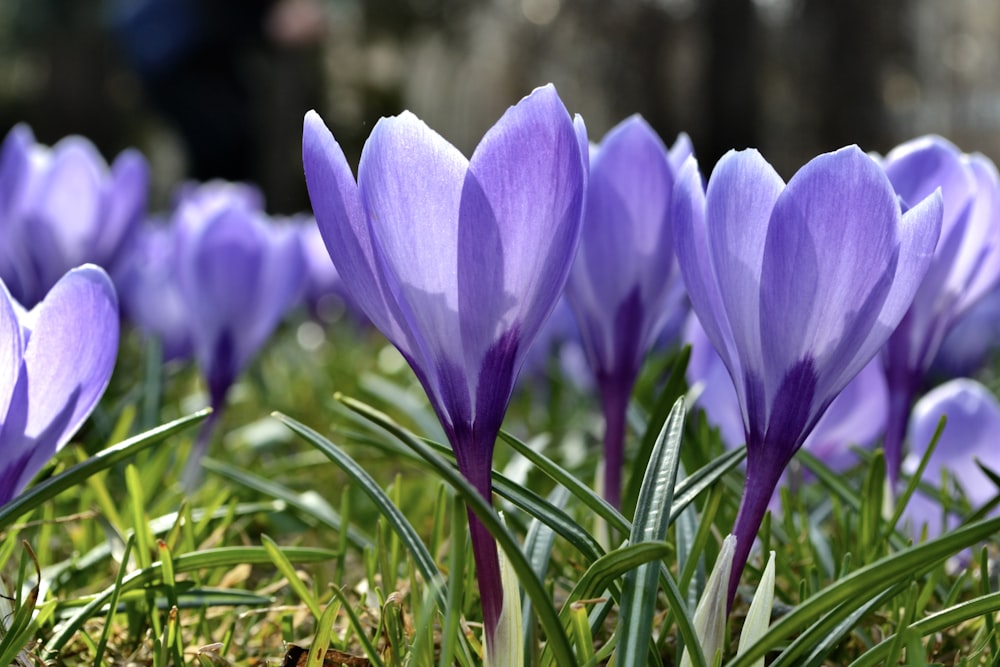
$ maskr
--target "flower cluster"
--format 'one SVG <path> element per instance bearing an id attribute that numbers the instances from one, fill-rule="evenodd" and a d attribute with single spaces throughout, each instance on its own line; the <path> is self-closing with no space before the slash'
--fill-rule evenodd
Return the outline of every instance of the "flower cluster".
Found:
<path id="1" fill-rule="evenodd" d="M 984 303 L 979 315 L 997 325 L 994 301 L 1000 279 L 1000 176 L 987 158 L 963 153 L 938 136 L 901 144 L 882 159 L 852 146 L 814 157 L 786 182 L 756 150 L 730 151 L 704 177 L 685 134 L 668 150 L 653 128 L 636 115 L 615 126 L 598 145 L 589 144 L 583 119 L 572 117 L 550 84 L 514 104 L 487 132 L 469 159 L 410 112 L 381 120 L 372 128 L 355 176 L 340 146 L 319 115 L 309 111 L 302 130 L 305 180 L 316 217 L 277 220 L 265 214 L 263 198 L 253 186 L 218 182 L 186 186 L 178 192 L 173 210 L 157 219 L 146 212 L 149 169 L 136 151 L 124 151 L 109 167 L 86 139 L 70 136 L 51 148 L 38 145 L 25 125 L 13 128 L 0 151 L 0 506 L 21 491 L 94 409 L 110 378 L 118 346 L 119 299 L 122 316 L 158 342 L 165 360 L 194 358 L 214 410 L 186 466 L 185 481 L 192 484 L 232 385 L 295 305 L 321 319 L 331 297 L 377 328 L 401 352 L 424 389 L 452 447 L 458 468 L 488 503 L 492 502 L 492 453 L 518 377 L 535 340 L 574 338 L 566 305 L 548 333 L 542 329 L 559 304 L 568 304 L 604 415 L 604 497 L 619 507 L 629 436 L 626 419 L 635 383 L 651 350 L 671 340 L 686 317 L 684 338 L 693 347 L 687 374 L 692 396 L 730 446 L 747 445 L 744 491 L 724 562 L 713 578 L 711 609 L 731 605 L 759 525 L 794 453 L 804 446 L 838 470 L 852 465 L 849 446 L 884 444 L 890 480 L 912 472 L 941 414 L 952 420 L 928 466 L 932 482 L 957 476 L 962 498 L 975 506 L 987 501 L 988 478 L 974 462 L 993 467 L 992 447 L 984 435 L 1000 428 L 1000 407 L 987 390 L 967 380 L 951 381 L 920 398 L 949 332 L 962 333 L 962 317 Z M 502 569 L 493 537 L 474 514 L 469 514 L 489 656 L 500 655 L 518 594 Z M 939 361 L 938 369 L 973 366 L 986 344 Z M 719 613 L 704 611 L 706 629 L 720 635 Z"/>

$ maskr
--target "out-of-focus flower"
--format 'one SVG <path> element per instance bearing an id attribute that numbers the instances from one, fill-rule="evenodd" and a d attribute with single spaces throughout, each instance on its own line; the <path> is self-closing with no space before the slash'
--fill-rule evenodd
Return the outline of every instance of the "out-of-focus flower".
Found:
<path id="1" fill-rule="evenodd" d="M 901 468 L 908 474 L 915 473 L 943 415 L 947 421 L 934 451 L 923 474 L 923 481 L 938 489 L 942 482 L 942 473 L 946 472 L 950 482 L 958 486 L 974 510 L 995 497 L 1000 491 L 977 464 L 977 460 L 993 471 L 1000 472 L 1000 450 L 997 446 L 997 435 L 1000 431 L 1000 403 L 986 387 L 971 379 L 959 378 L 936 387 L 916 402 L 909 420 L 908 435 L 911 449 Z M 919 489 L 908 502 L 902 521 L 909 524 L 915 538 L 919 537 L 925 525 L 931 538 L 957 526 L 960 520 L 957 513 L 945 513 L 941 501 L 927 497 Z"/>
<path id="2" fill-rule="evenodd" d="M 806 438 L 802 447 L 824 462 L 830 468 L 837 471 L 845 470 L 858 461 L 850 446 L 871 446 L 884 433 L 888 400 L 887 387 L 879 358 L 873 358 L 837 396 Z M 697 405 L 705 412 L 709 423 L 718 428 L 723 442 L 727 447 L 737 447 L 745 442 L 739 401 L 725 365 L 708 339 L 696 317 L 691 316 L 686 324 L 684 338 L 691 346 L 691 356 L 687 371 L 688 384 L 695 390 Z"/>
<path id="3" fill-rule="evenodd" d="M 292 230 L 273 226 L 261 210 L 252 205 L 253 199 L 245 194 L 245 186 L 213 181 L 190 193 L 175 211 L 177 277 L 183 301 L 188 312 L 195 356 L 206 377 L 212 405 L 218 409 L 224 404 L 225 394 L 245 366 L 268 339 L 298 295 L 304 280 L 304 262 L 299 244 Z"/>
<path id="4" fill-rule="evenodd" d="M 291 222 L 297 231 L 306 265 L 306 279 L 303 294 L 304 303 L 312 317 L 324 323 L 328 323 L 340 317 L 346 310 L 355 319 L 361 323 L 365 319 L 360 308 L 352 302 L 341 278 L 330 258 L 318 226 L 314 218 L 310 217 Z"/>
<path id="5" fill-rule="evenodd" d="M 192 323 L 178 283 L 176 227 L 168 224 L 151 223 L 140 227 L 123 255 L 114 276 L 116 284 L 120 285 L 119 292 L 123 316 L 147 335 L 154 337 L 160 341 L 164 360 L 187 359 L 193 354 L 191 333 Z"/>
<path id="6" fill-rule="evenodd" d="M 119 323 L 117 299 L 111 281 L 100 267 L 86 265 L 67 272 L 32 310 L 26 311 L 12 299 L 5 286 L 0 282 L 0 411 L 3 421 L 0 430 L 0 506 L 13 499 L 44 466 L 69 440 L 93 410 L 108 384 L 118 351 Z"/>
<path id="7" fill-rule="evenodd" d="M 747 446 L 747 469 L 744 492 L 734 531 L 738 539 L 729 589 L 732 601 L 746 559 L 772 494 L 784 468 L 835 397 L 875 355 L 904 314 L 927 270 L 940 229 L 942 201 L 939 193 L 915 204 L 903 215 L 889 180 L 877 163 L 854 146 L 811 159 L 786 185 L 757 151 L 729 152 L 716 166 L 705 192 L 693 157 L 681 169 L 675 190 L 674 235 L 678 258 L 693 309 L 735 382 Z"/>
<path id="8" fill-rule="evenodd" d="M 225 402 L 227 392 L 247 364 L 265 343 L 299 295 L 306 275 L 301 247 L 291 227 L 273 225 L 258 206 L 259 199 L 252 188 L 232 183 L 210 182 L 187 192 L 173 214 L 172 224 L 176 225 L 176 261 L 177 283 L 188 318 L 195 357 L 205 377 L 214 411 L 207 425 L 213 424 Z M 208 445 L 209 436 L 203 435 L 188 462 L 184 477 L 189 486 L 196 478 L 201 458 Z M 203 434 L 209 433 L 212 426 L 204 426 Z"/>
<path id="9" fill-rule="evenodd" d="M 17 125 L 7 135 L 0 152 L 0 278 L 4 280 L 11 295 L 26 307 L 33 307 L 68 270 L 89 262 L 112 271 L 124 244 L 145 213 L 149 180 L 147 162 L 136 150 L 126 150 L 117 157 L 110 168 L 91 142 L 80 136 L 66 137 L 50 148 L 35 142 L 32 132 L 26 125 Z"/>
<path id="10" fill-rule="evenodd" d="M 340 147 L 315 111 L 305 116 L 303 155 L 307 183 L 317 220 L 332 258 L 351 295 L 372 322 L 402 352 L 422 384 L 454 450 L 460 471 L 488 501 L 491 497 L 491 463 L 495 440 L 512 393 L 515 378 L 532 340 L 554 308 L 564 286 L 579 238 L 586 179 L 586 141 L 581 122 L 575 125 L 551 85 L 536 90 L 513 107 L 486 133 L 470 160 L 409 112 L 378 121 L 364 147 L 356 183 Z M 496 545 L 479 520 L 469 515 L 489 654 L 498 655 L 494 643 L 503 601 Z"/>
<path id="11" fill-rule="evenodd" d="M 907 313 L 887 342 L 882 356 L 890 391 L 890 409 L 885 444 L 887 471 L 892 482 L 896 482 L 903 453 L 905 429 L 911 406 L 947 332 L 968 309 L 1000 280 L 1000 179 L 994 164 L 982 155 L 965 155 L 951 143 L 939 137 L 930 136 L 913 140 L 897 147 L 886 156 L 883 167 L 904 206 L 913 206 L 940 187 L 944 204 L 941 235 L 930 267 Z"/>
<path id="12" fill-rule="evenodd" d="M 615 126 L 590 155 L 590 174 L 580 245 L 567 287 L 567 295 L 579 323 L 583 343 L 599 392 L 605 420 L 604 453 L 604 495 L 614 506 L 620 503 L 627 407 L 639 370 L 669 315 L 668 305 L 677 276 L 669 217 L 675 173 L 680 165 L 674 166 L 663 143 L 649 125 L 636 115 Z M 690 155 L 689 144 L 678 140 L 675 150 L 685 158 Z"/>
<path id="13" fill-rule="evenodd" d="M 929 373 L 932 378 L 948 379 L 974 375 L 992 354 L 1000 348 L 1000 290 L 994 289 L 989 292 L 959 318 L 945 338 L 933 362 Z"/>

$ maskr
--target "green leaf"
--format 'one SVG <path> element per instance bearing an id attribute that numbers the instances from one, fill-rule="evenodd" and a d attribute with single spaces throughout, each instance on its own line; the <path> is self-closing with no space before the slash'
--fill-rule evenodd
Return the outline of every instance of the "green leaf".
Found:
<path id="1" fill-rule="evenodd" d="M 668 526 L 678 466 L 684 415 L 684 398 L 677 399 L 660 433 L 649 460 L 637 501 L 630 537 L 631 544 L 664 540 Z M 656 605 L 660 565 L 646 564 L 628 573 L 624 579 L 617 636 L 616 666 L 621 667 L 641 667 L 646 665 Z M 688 620 L 682 597 L 677 591 L 677 617 L 685 644 L 689 642 L 694 654 L 694 664 L 700 666 L 705 663 L 690 625 L 685 633 L 684 621 Z"/>
<path id="2" fill-rule="evenodd" d="M 981 615 L 988 614 L 993 614 L 1000 611 L 1000 592 L 978 597 L 940 611 L 909 625 L 906 630 L 913 633 L 915 637 L 923 637 L 940 632 Z M 882 663 L 892 647 L 896 636 L 891 635 L 852 662 L 849 667 L 871 667 Z"/>
<path id="3" fill-rule="evenodd" d="M 86 621 L 98 614 L 103 607 L 109 603 L 112 597 L 162 581 L 162 564 L 158 560 L 149 567 L 132 572 L 121 581 L 99 593 L 67 621 L 59 626 L 44 648 L 45 654 L 54 655 L 58 653 Z M 178 555 L 173 558 L 174 570 L 176 574 L 214 568 L 229 568 L 245 564 L 266 564 L 272 562 L 270 554 L 262 547 L 223 547 Z M 317 562 L 332 561 L 338 554 L 333 550 L 302 547 L 287 547 L 280 550 L 292 562 Z"/>
<path id="4" fill-rule="evenodd" d="M 437 455 L 429 446 L 398 425 L 386 415 L 365 404 L 338 394 L 337 399 L 353 410 L 380 426 L 417 454 L 433 468 L 437 474 L 460 494 L 465 502 L 495 539 L 510 561 L 522 586 L 532 602 L 558 665 L 573 665 L 573 652 L 558 615 L 546 590 L 522 552 L 515 538 L 500 521 L 497 514 L 475 488 L 446 460 Z"/>
<path id="5" fill-rule="evenodd" d="M 207 408 L 191 415 L 179 419 L 136 436 L 104 450 L 90 458 L 32 487 L 0 508 L 0 531 L 6 528 L 15 520 L 27 512 L 35 509 L 61 492 L 81 485 L 91 476 L 124 460 L 164 440 L 168 437 L 203 420 L 210 414 L 211 410 Z"/>
<path id="6" fill-rule="evenodd" d="M 994 534 L 1000 529 L 1000 517 L 961 527 L 937 539 L 885 557 L 869 565 L 856 570 L 808 598 L 776 622 L 762 640 L 728 663 L 726 667 L 749 667 L 760 657 L 781 645 L 788 637 L 800 633 L 816 619 L 836 607 L 843 605 L 844 615 L 848 615 L 851 609 L 860 607 L 883 591 L 909 578 L 918 576 L 934 567 L 941 561 L 969 546 Z"/>

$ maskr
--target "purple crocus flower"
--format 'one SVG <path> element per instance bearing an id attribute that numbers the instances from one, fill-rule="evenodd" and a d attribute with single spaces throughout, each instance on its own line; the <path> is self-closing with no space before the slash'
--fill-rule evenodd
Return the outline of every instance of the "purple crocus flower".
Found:
<path id="1" fill-rule="evenodd" d="M 0 507 L 14 498 L 44 466 L 69 440 L 93 410 L 109 382 L 118 350 L 119 322 L 117 300 L 113 286 L 105 271 L 93 265 L 86 265 L 67 272 L 32 310 L 26 311 L 11 297 L 5 285 L 0 281 L 0 416 Z"/>
<path id="2" fill-rule="evenodd" d="M 890 411 L 885 443 L 887 469 L 891 482 L 896 482 L 903 453 L 904 435 L 910 408 L 947 333 L 960 317 L 1000 280 L 1000 181 L 993 163 L 981 155 L 965 155 L 943 138 L 930 136 L 910 141 L 894 149 L 885 157 L 884 168 L 904 205 L 914 205 L 936 189 L 941 188 L 944 204 L 941 236 L 931 265 L 908 311 L 888 341 L 882 355 L 890 390 Z"/>
<path id="3" fill-rule="evenodd" d="M 632 116 L 614 127 L 590 156 L 590 173 L 580 246 L 567 286 L 567 296 L 578 320 L 585 351 L 597 384 L 605 420 L 604 450 L 605 460 L 604 496 L 616 507 L 620 502 L 627 405 L 641 366 L 671 312 L 668 307 L 677 280 L 672 235 L 669 222 L 674 175 L 690 152 L 689 142 L 678 140 L 673 158 L 655 132 L 640 116 Z"/>
<path id="4" fill-rule="evenodd" d="M 26 307 L 35 306 L 66 271 L 87 262 L 96 263 L 111 272 L 125 242 L 145 213 L 149 178 L 147 162 L 137 151 L 127 150 L 121 153 L 109 167 L 90 141 L 80 136 L 65 137 L 51 148 L 36 143 L 31 130 L 25 125 L 17 125 L 8 134 L 0 151 L 0 273 L 11 295 Z"/>
<path id="5" fill-rule="evenodd" d="M 751 546 L 774 489 L 786 465 L 838 393 L 871 360 L 904 315 L 928 267 L 940 229 L 941 197 L 935 193 L 903 214 L 887 176 L 873 159 L 854 146 L 816 157 L 799 170 L 787 185 L 756 150 L 727 153 L 717 164 L 705 191 L 694 159 L 690 157 L 680 172 L 675 190 L 674 236 L 679 262 L 692 307 L 733 379 L 740 405 L 747 451 L 745 490 L 733 532 L 739 541 L 730 582 L 730 604 Z"/>
<path id="6" fill-rule="evenodd" d="M 224 404 L 227 392 L 246 365 L 267 340 L 298 296 L 305 278 L 301 248 L 293 228 L 274 226 L 259 207 L 260 199 L 255 190 L 243 185 L 221 182 L 210 182 L 187 192 L 174 213 L 172 224 L 177 225 L 176 267 L 178 286 L 189 320 L 195 358 L 205 376 L 214 413 L 206 423 L 183 477 L 189 487 L 196 478 L 201 457 L 207 448 L 212 427 Z"/>
<path id="7" fill-rule="evenodd" d="M 875 357 L 840 392 L 803 442 L 802 448 L 810 452 L 835 471 L 844 471 L 857 462 L 857 457 L 851 450 L 851 446 L 871 446 L 884 434 L 888 401 L 886 382 L 879 359 Z M 696 395 L 696 403 L 705 413 L 709 423 L 718 428 L 723 444 L 731 448 L 744 444 L 744 432 L 739 400 L 725 365 L 707 337 L 697 318 L 692 315 L 685 326 L 684 339 L 691 347 L 691 355 L 686 374 L 688 382 Z"/>
<path id="8" fill-rule="evenodd" d="M 959 378 L 936 387 L 916 402 L 909 420 L 908 435 L 912 450 L 902 464 L 903 471 L 911 474 L 915 472 L 943 416 L 947 416 L 947 422 L 923 475 L 923 480 L 935 488 L 941 484 L 942 473 L 946 471 L 952 481 L 959 486 L 974 510 L 994 498 L 998 492 L 996 485 L 985 475 L 977 464 L 977 459 L 993 471 L 1000 472 L 1000 451 L 997 447 L 997 435 L 1000 431 L 1000 403 L 986 387 L 971 379 Z M 960 519 L 956 513 L 944 514 L 941 502 L 926 497 L 920 490 L 912 496 L 904 512 L 904 523 L 909 523 L 913 535 L 917 539 L 925 526 L 931 538 L 959 525 Z"/>
<path id="9" fill-rule="evenodd" d="M 984 364 L 1000 347 L 1000 290 L 992 289 L 961 316 L 945 337 L 930 369 L 929 376 L 944 379 L 975 375 Z"/>
<path id="10" fill-rule="evenodd" d="M 146 334 L 160 340 L 163 359 L 169 361 L 189 358 L 193 353 L 191 334 L 192 324 L 180 287 L 177 274 L 177 241 L 176 226 L 158 222 L 151 222 L 140 227 L 122 258 L 114 275 L 116 284 L 120 285 L 119 293 L 124 317 Z"/>
<path id="11" fill-rule="evenodd" d="M 455 452 L 460 471 L 488 501 L 491 497 L 491 462 L 494 445 L 520 365 L 533 338 L 555 306 L 565 283 L 579 238 L 586 177 L 586 143 L 581 121 L 575 126 L 552 85 L 539 88 L 513 107 L 488 131 L 469 160 L 409 112 L 378 121 L 364 147 L 356 183 L 340 147 L 315 111 L 305 115 L 303 146 L 306 179 L 317 220 L 331 256 L 349 292 L 377 328 L 401 351 L 423 386 Z M 482 601 L 488 651 L 492 654 L 503 598 L 496 544 L 480 522 L 470 513 L 470 527 Z"/>
<path id="12" fill-rule="evenodd" d="M 329 323 L 340 317 L 346 310 L 357 323 L 362 323 L 365 319 L 361 309 L 353 303 L 336 268 L 332 263 L 321 233 L 314 218 L 310 217 L 293 221 L 301 245 L 306 269 L 306 279 L 303 294 L 304 303 L 312 317 L 324 323 Z"/>

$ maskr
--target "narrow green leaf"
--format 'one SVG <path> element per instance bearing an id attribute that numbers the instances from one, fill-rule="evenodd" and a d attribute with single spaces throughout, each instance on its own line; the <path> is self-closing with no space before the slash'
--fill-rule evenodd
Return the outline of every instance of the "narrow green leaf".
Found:
<path id="1" fill-rule="evenodd" d="M 80 486 L 91 476 L 124 460 L 162 441 L 172 435 L 203 420 L 211 413 L 211 409 L 205 409 L 190 415 L 179 419 L 136 436 L 104 450 L 87 460 L 72 467 L 57 475 L 35 485 L 0 508 L 0 530 L 7 528 L 16 518 L 36 508 L 63 491 Z"/>
<path id="2" fill-rule="evenodd" d="M 413 527 L 378 484 L 365 470 L 340 448 L 314 430 L 287 416 L 280 413 L 272 413 L 274 417 L 319 450 L 351 477 L 351 478 L 376 506 L 391 528 L 398 534 L 416 562 L 417 568 L 429 585 L 440 587 L 444 580 L 433 559 Z M 443 611 L 448 607 L 443 592 L 438 591 L 439 608 Z"/>
<path id="3" fill-rule="evenodd" d="M 69 619 L 57 627 L 56 631 L 46 644 L 44 654 L 56 655 L 83 625 L 86 621 L 99 613 L 117 591 L 119 595 L 148 586 L 162 579 L 162 563 L 156 561 L 150 567 L 132 572 L 121 581 L 99 593 Z M 223 547 L 179 555 L 174 558 L 174 570 L 176 574 L 214 568 L 230 568 L 244 564 L 266 564 L 272 562 L 270 554 L 262 547 Z M 330 561 L 336 557 L 336 551 L 324 549 L 301 547 L 287 547 L 280 550 L 289 561 L 304 563 Z"/>
<path id="4" fill-rule="evenodd" d="M 924 637 L 940 632 L 981 615 L 995 613 L 1000 611 L 1000 591 L 989 595 L 981 596 L 940 611 L 909 625 L 907 629 L 917 637 Z M 891 635 L 852 662 L 849 667 L 872 667 L 876 665 L 883 664 L 896 635 Z"/>
<path id="5" fill-rule="evenodd" d="M 318 618 L 317 629 L 313 642 L 309 650 L 306 667 L 323 667 L 325 663 L 326 652 L 330 645 L 335 620 L 341 605 L 340 600 L 331 600 Z"/>
<path id="6" fill-rule="evenodd" d="M 306 520 L 313 519 L 338 534 L 346 534 L 351 544 L 362 549 L 372 544 L 371 539 L 345 523 L 339 513 L 326 503 L 321 504 L 307 501 L 303 497 L 284 486 L 246 470 L 241 469 L 207 457 L 202 460 L 202 465 L 205 470 L 235 482 L 247 488 L 282 501 L 299 512 Z"/>
<path id="7" fill-rule="evenodd" d="M 801 632 L 816 619 L 836 607 L 849 601 L 848 605 L 860 606 L 877 594 L 911 577 L 918 576 L 934 567 L 941 561 L 967 547 L 996 533 L 1000 528 L 1000 517 L 961 527 L 939 538 L 888 556 L 855 571 L 805 600 L 775 623 L 764 638 L 744 653 L 728 663 L 726 667 L 749 667 L 755 660 L 781 645 L 788 637 Z"/>
<path id="8" fill-rule="evenodd" d="M 544 586 L 532 570 L 513 535 L 503 526 L 494 510 L 471 484 L 447 461 L 436 454 L 426 444 L 398 425 L 386 415 L 354 399 L 338 395 L 337 398 L 351 409 L 364 416 L 387 431 L 431 465 L 438 475 L 457 491 L 504 551 L 516 573 L 520 583 L 532 601 L 558 664 L 573 665 L 573 652 L 558 615 Z"/>
<path id="9" fill-rule="evenodd" d="M 296 595 L 302 602 L 308 606 L 314 617 L 318 620 L 323 615 L 318 601 L 306 587 L 300 578 L 294 566 L 276 543 L 268 535 L 261 535 L 262 545 L 269 555 L 273 563 L 285 578 Z"/>
<path id="10" fill-rule="evenodd" d="M 651 454 L 638 497 L 630 538 L 632 544 L 663 540 L 666 535 L 677 472 L 679 467 L 679 455 L 685 410 L 683 396 L 677 400 L 666 420 Z M 637 568 L 625 575 L 617 634 L 616 666 L 621 667 L 643 667 L 646 663 L 652 631 L 653 618 L 656 612 L 657 582 L 660 571 L 659 565 L 648 564 Z M 704 665 L 704 659 L 696 642 L 693 643 L 694 665 Z M 677 616 L 685 615 L 682 601 Z"/>
<path id="11" fill-rule="evenodd" d="M 366 632 L 364 625 L 361 622 L 343 591 L 338 586 L 333 586 L 332 589 L 335 596 L 342 606 L 348 618 L 350 625 L 358 638 L 366 655 L 371 663 L 377 667 L 385 667 L 378 652 L 372 643 Z"/>

